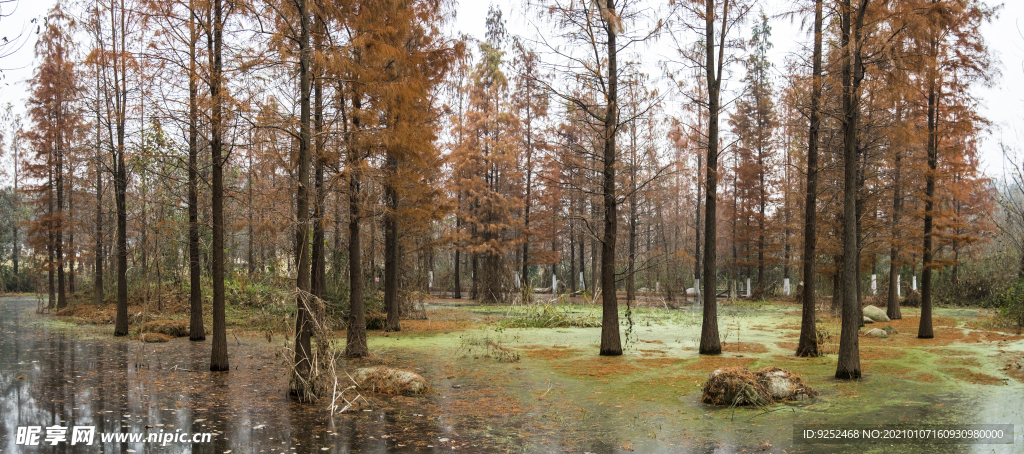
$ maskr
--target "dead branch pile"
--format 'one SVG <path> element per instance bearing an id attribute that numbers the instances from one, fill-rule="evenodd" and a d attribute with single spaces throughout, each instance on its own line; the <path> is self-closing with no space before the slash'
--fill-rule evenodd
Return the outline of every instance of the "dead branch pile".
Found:
<path id="1" fill-rule="evenodd" d="M 912 307 L 916 308 L 921 306 L 921 297 L 920 293 L 916 290 L 911 290 L 900 304 L 903 307 Z"/>
<path id="2" fill-rule="evenodd" d="M 420 394 L 428 388 L 426 381 L 422 376 L 412 372 L 380 366 L 361 368 L 357 370 L 354 380 L 361 389 L 383 394 L 407 395 Z"/>
<path id="3" fill-rule="evenodd" d="M 301 386 L 292 388 L 303 389 L 305 394 L 303 398 L 315 401 L 325 401 L 329 410 L 343 412 L 350 409 L 354 410 L 373 405 L 357 391 L 358 383 L 338 366 L 342 359 L 342 352 L 334 347 L 334 336 L 327 319 L 326 304 L 323 300 L 307 292 L 297 290 L 298 301 L 306 307 L 312 328 L 312 335 L 315 345 L 310 355 L 310 365 L 308 378 L 296 373 L 294 362 L 290 361 L 292 380 L 302 380 Z M 294 351 L 289 350 L 286 358 L 294 358 Z"/>
<path id="4" fill-rule="evenodd" d="M 173 337 L 184 337 L 189 336 L 190 327 L 185 321 L 177 320 L 155 320 L 143 324 L 141 328 L 141 332 L 146 333 L 158 333 Z"/>
<path id="5" fill-rule="evenodd" d="M 794 399 L 799 400 L 810 397 L 815 397 L 818 393 L 804 383 L 801 377 L 788 371 L 774 367 L 767 367 L 754 372 L 745 368 L 731 367 L 714 371 L 702 388 L 702 402 L 714 405 L 743 406 L 767 406 L 779 401 Z"/>

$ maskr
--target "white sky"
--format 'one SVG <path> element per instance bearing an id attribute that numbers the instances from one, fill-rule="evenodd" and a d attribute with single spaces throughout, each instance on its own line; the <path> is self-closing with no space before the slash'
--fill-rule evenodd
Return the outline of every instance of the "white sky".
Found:
<path id="1" fill-rule="evenodd" d="M 982 169 L 992 177 L 1001 177 L 1003 165 L 999 143 L 1005 143 L 1015 148 L 1024 147 L 1024 105 L 1024 5 L 1024 1 L 1010 0 L 1005 3 L 996 21 L 982 30 L 993 54 L 1000 63 L 998 67 L 1002 74 L 991 88 L 977 87 L 982 114 L 992 122 L 992 130 L 982 141 Z M 0 60 L 2 75 L 0 82 L 0 105 L 12 102 L 16 110 L 23 111 L 33 66 L 33 49 L 35 26 L 28 22 L 33 18 L 41 18 L 55 2 L 48 0 L 19 0 L 13 12 L 11 3 L 0 4 L 6 17 L 0 18 L 0 38 L 5 36 L 13 40 L 19 30 L 25 29 L 27 41 L 18 52 Z M 808 37 L 797 29 L 799 25 L 785 20 L 772 19 L 772 40 L 774 47 L 770 57 L 780 72 L 786 54 L 798 52 Z M 485 30 L 485 19 L 489 3 L 482 0 L 462 0 L 459 4 L 454 28 L 482 40 Z M 501 7 L 509 33 L 531 36 L 537 33 L 528 20 L 536 20 L 536 13 L 525 9 L 523 0 L 495 0 L 495 4 Z M 791 3 L 783 0 L 762 1 L 766 13 L 770 16 L 779 12 Z M 668 52 L 659 50 L 665 46 L 657 46 L 647 56 L 654 59 Z M 653 7 L 664 7 L 668 0 L 651 0 Z"/>

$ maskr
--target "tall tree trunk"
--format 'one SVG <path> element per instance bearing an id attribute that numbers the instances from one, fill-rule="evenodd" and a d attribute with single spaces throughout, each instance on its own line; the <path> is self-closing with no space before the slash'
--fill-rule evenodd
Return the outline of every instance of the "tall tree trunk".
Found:
<path id="1" fill-rule="evenodd" d="M 127 69 L 127 53 L 125 49 L 125 36 L 126 24 L 123 0 L 120 6 L 120 51 L 117 50 L 118 38 L 114 7 L 111 8 L 111 23 L 114 61 L 113 65 L 116 133 L 117 137 L 114 161 L 114 171 L 116 222 L 117 290 L 117 310 L 114 336 L 126 336 L 129 331 L 128 317 L 127 266 L 127 240 L 126 229 L 127 225 L 126 198 L 127 176 L 125 158 L 125 132 L 127 93 L 126 73 Z"/>
<path id="2" fill-rule="evenodd" d="M 575 263 L 576 245 L 575 236 L 570 227 L 569 235 L 569 253 L 570 287 L 572 293 L 576 295 L 577 289 L 577 283 L 578 279 L 576 273 L 576 261 Z"/>
<path id="3" fill-rule="evenodd" d="M 189 29 L 190 33 L 189 62 L 189 128 L 188 145 L 189 149 L 188 168 L 188 241 L 190 284 L 190 333 L 189 340 L 194 341 L 205 341 L 205 329 L 203 319 L 201 280 L 199 216 L 198 199 L 198 87 L 196 45 L 198 39 L 194 2 L 190 2 L 190 16 Z"/>
<path id="4" fill-rule="evenodd" d="M 363 297 L 365 280 L 363 276 L 361 250 L 361 231 L 360 227 L 361 211 L 359 198 L 360 194 L 360 170 L 361 159 L 360 150 L 352 146 L 348 135 L 345 140 L 348 145 L 347 167 L 349 179 L 348 199 L 350 212 L 348 228 L 349 232 L 349 242 L 348 246 L 349 262 L 350 305 L 345 356 L 351 358 L 360 358 L 368 355 L 364 300 Z M 360 124 L 359 113 L 361 109 L 361 102 L 360 95 L 353 91 L 353 106 L 352 127 L 358 133 Z M 343 118 L 345 115 L 345 105 L 342 97 L 341 108 Z"/>
<path id="5" fill-rule="evenodd" d="M 300 137 L 297 175 L 296 220 L 296 238 L 297 298 L 297 310 L 296 314 L 294 371 L 290 386 L 290 393 L 303 400 L 309 397 L 306 389 L 311 367 L 310 359 L 312 322 L 306 294 L 310 291 L 310 283 L 309 210 L 310 158 L 311 139 L 310 120 L 310 79 L 312 59 L 312 52 L 310 46 L 310 13 L 307 8 L 308 2 L 301 0 L 296 1 L 300 17 L 299 43 L 300 51 L 299 73 L 300 85 Z"/>
<path id="6" fill-rule="evenodd" d="M 926 173 L 925 210 L 924 223 L 922 283 L 921 288 L 921 316 L 919 326 L 918 338 L 925 339 L 934 338 L 932 322 L 932 271 L 933 249 L 933 226 L 935 187 L 935 175 L 937 167 L 938 153 L 938 120 L 939 98 L 936 80 L 937 76 L 929 73 L 928 102 L 927 112 L 928 120 L 927 164 L 929 169 Z M 934 53 L 937 46 L 933 39 L 932 49 Z"/>
<path id="7" fill-rule="evenodd" d="M 757 288 L 763 291 L 766 287 L 765 274 L 765 220 L 766 200 L 764 158 L 763 146 L 758 146 L 758 163 L 759 193 L 758 234 L 758 265 Z"/>
<path id="8" fill-rule="evenodd" d="M 900 212 L 902 208 L 901 154 L 899 150 L 895 150 L 894 169 L 893 212 L 891 226 L 892 239 L 890 252 L 889 283 L 887 307 L 887 316 L 892 320 L 902 319 L 898 294 L 898 268 L 897 264 L 900 250 L 898 244 L 900 235 L 899 226 Z M 897 121 L 901 121 L 902 109 L 898 105 L 896 117 Z"/>
<path id="9" fill-rule="evenodd" d="M 857 209 L 858 164 L 856 144 L 857 123 L 859 116 L 859 103 L 858 88 L 863 75 L 859 48 L 864 15 L 869 0 L 859 0 L 856 18 L 856 25 L 851 25 L 852 9 L 851 0 L 843 0 L 841 8 L 842 47 L 845 51 L 842 66 L 843 103 L 844 175 L 843 288 L 843 309 L 839 356 L 835 378 L 840 379 L 856 379 L 861 377 L 861 367 L 859 357 L 859 344 L 858 331 L 863 319 L 857 317 L 859 310 L 857 299 L 858 280 Z"/>
<path id="10" fill-rule="evenodd" d="M 67 259 L 68 265 L 67 287 L 68 291 L 72 294 L 76 292 L 76 277 L 75 264 L 76 266 L 75 253 L 74 228 L 69 224 L 65 224 L 68 231 L 68 250 L 71 251 Z M 68 217 L 73 216 L 74 210 L 74 201 L 73 176 L 74 174 L 73 169 L 69 169 L 70 178 L 67 181 L 67 209 Z"/>
<path id="11" fill-rule="evenodd" d="M 606 23 L 607 37 L 608 75 L 607 107 L 604 120 L 603 181 L 604 226 L 601 262 L 602 316 L 602 327 L 600 355 L 605 356 L 622 355 L 622 350 L 619 328 L 617 299 L 615 285 L 615 252 L 617 229 L 617 212 L 615 188 L 615 166 L 616 162 L 615 135 L 617 127 L 617 55 L 616 38 L 613 25 Z M 609 17 L 615 17 L 615 0 L 607 0 Z"/>
<path id="12" fill-rule="evenodd" d="M 52 154 L 47 157 L 48 162 L 47 195 L 47 218 L 46 229 L 47 243 L 46 247 L 48 259 L 47 261 L 48 281 L 48 309 L 55 309 L 57 304 L 57 287 L 55 278 L 57 265 L 56 254 L 56 231 L 54 219 L 56 215 L 55 204 L 56 199 L 54 193 L 56 184 L 54 174 L 56 166 L 52 164 Z"/>
<path id="13" fill-rule="evenodd" d="M 636 132 L 635 121 L 633 121 L 630 127 L 630 151 L 631 155 L 630 170 L 629 227 L 629 238 L 626 283 L 627 302 L 631 302 L 635 300 L 635 276 L 636 271 L 635 267 L 637 231 L 637 203 L 636 196 L 637 188 L 636 179 L 637 175 L 636 164 Z"/>
<path id="14" fill-rule="evenodd" d="M 18 256 L 23 253 L 17 238 L 17 222 L 11 222 L 11 241 L 13 245 L 10 252 L 10 260 L 13 265 L 14 273 L 14 279 L 17 279 L 18 285 L 24 285 L 20 279 L 18 268 Z M 19 152 L 17 138 L 11 138 L 11 147 L 14 153 L 14 194 L 12 195 L 14 199 L 14 206 L 18 206 L 22 202 L 22 198 L 18 197 L 17 186 L 20 174 L 18 167 L 18 162 L 22 157 Z M 97 154 L 99 149 L 99 137 L 97 134 L 96 139 L 97 147 L 96 145 Z M 99 102 L 97 99 L 96 103 L 97 107 L 95 112 L 99 113 Z M 96 76 L 97 80 L 100 76 Z M 97 174 L 100 171 L 96 170 Z"/>
<path id="15" fill-rule="evenodd" d="M 226 334 L 224 273 L 225 269 L 224 248 L 224 232 L 225 226 L 223 204 L 224 193 L 223 170 L 225 159 L 223 155 L 222 95 L 223 85 L 222 60 L 222 35 L 224 23 L 222 15 L 222 0 L 213 0 L 213 19 L 212 56 L 213 62 L 210 76 L 211 114 L 211 163 L 212 167 L 211 190 L 212 195 L 211 206 L 212 228 L 211 256 L 212 264 L 211 276 L 213 291 L 212 307 L 213 311 L 213 334 L 210 371 L 225 371 L 229 370 Z"/>
<path id="16" fill-rule="evenodd" d="M 324 175 L 326 163 L 324 141 L 323 90 L 323 77 L 324 71 L 313 58 L 312 78 L 314 103 L 313 118 L 314 128 L 312 141 L 314 148 L 315 169 L 314 174 L 314 190 L 312 264 L 311 285 L 311 293 L 318 298 L 323 298 L 326 293 L 326 258 L 325 215 L 324 207 L 326 196 L 326 189 L 324 185 Z M 313 39 L 314 52 L 319 52 L 321 48 L 321 35 L 326 29 L 318 17 L 315 21 L 316 32 Z"/>
<path id="17" fill-rule="evenodd" d="M 101 116 L 99 95 L 100 91 L 100 74 L 99 63 L 97 59 L 96 86 L 97 93 L 96 110 L 96 143 L 94 161 L 95 159 L 96 184 L 95 182 L 96 198 L 95 246 L 94 251 L 95 258 L 94 277 L 94 304 L 99 307 L 102 303 L 104 295 L 103 282 L 103 233 L 102 210 L 102 178 L 101 129 Z M 17 245 L 17 236 L 15 231 L 15 245 Z M 15 267 L 15 276 L 17 272 Z"/>
<path id="18" fill-rule="evenodd" d="M 822 68 L 822 14 L 823 0 L 815 0 L 814 39 L 811 100 L 810 109 L 807 164 L 807 192 L 805 202 L 804 247 L 803 264 L 803 282 L 801 331 L 796 356 L 803 357 L 815 357 L 821 354 L 817 344 L 815 304 L 816 212 L 818 161 L 818 140 L 820 125 L 820 115 L 819 111 L 822 86 L 821 74 Z"/>
<path id="19" fill-rule="evenodd" d="M 526 197 L 525 196 L 524 219 L 524 238 L 523 242 L 521 271 L 520 282 L 522 294 L 527 295 L 527 289 L 529 285 L 529 270 L 528 266 L 529 258 L 529 246 L 530 210 L 532 201 L 531 197 L 532 183 L 532 153 L 529 153 L 527 160 Z M 572 256 L 570 256 L 570 262 L 572 262 Z M 573 286 L 575 293 L 575 283 Z"/>
<path id="20" fill-rule="evenodd" d="M 454 282 L 454 291 L 453 298 L 458 299 L 462 299 L 461 284 L 461 251 L 457 247 L 454 252 L 454 274 L 453 278 Z M 457 232 L 461 226 L 460 225 L 460 219 L 457 218 Z"/>
<path id="21" fill-rule="evenodd" d="M 706 78 L 708 86 L 708 122 L 707 168 L 705 212 L 704 277 L 705 283 L 703 317 L 699 353 L 703 354 L 716 355 L 721 353 L 721 344 L 718 332 L 716 291 L 717 217 L 718 142 L 719 138 L 718 120 L 719 116 L 719 91 L 722 74 L 722 58 L 720 54 L 717 68 L 714 52 L 715 48 L 715 0 L 705 0 L 705 28 Z M 726 25 L 728 14 L 728 1 L 725 2 L 721 21 Z M 720 33 L 722 41 L 719 45 L 719 51 L 724 53 L 724 37 L 727 30 L 723 27 Z"/>
<path id="22" fill-rule="evenodd" d="M 67 306 L 66 293 L 66 279 L 64 267 L 64 254 L 63 250 L 64 236 L 64 231 L 66 227 L 64 204 L 64 186 L 65 182 L 64 173 L 64 150 L 62 134 L 58 134 L 55 150 L 56 154 L 55 158 L 56 162 L 56 194 L 57 212 L 55 213 L 56 231 L 55 254 L 57 270 L 57 278 L 58 284 L 56 309 L 62 309 Z"/>
<path id="23" fill-rule="evenodd" d="M 398 192 L 395 186 L 398 170 L 398 160 L 390 150 L 385 160 L 384 185 L 384 190 L 387 206 L 384 218 L 385 242 L 385 251 L 384 302 L 387 313 L 386 324 L 386 331 L 401 331 L 398 295 L 399 260 L 398 215 L 397 211 L 399 207 Z"/>
<path id="24" fill-rule="evenodd" d="M 703 155 L 697 152 L 697 171 L 696 176 L 697 196 L 695 200 L 696 210 L 696 216 L 694 222 L 695 227 L 694 261 L 694 278 L 695 282 L 694 289 L 697 294 L 700 290 L 697 285 L 701 277 L 702 263 L 701 254 L 702 213 L 701 215 L 702 201 L 701 201 L 703 186 L 700 181 L 703 165 Z"/>
<path id="25" fill-rule="evenodd" d="M 254 217 L 254 191 L 255 171 L 254 167 L 253 152 L 248 153 L 247 186 L 247 223 L 246 246 L 246 259 L 248 275 L 252 276 L 255 272 L 255 251 L 254 236 L 255 232 Z"/>

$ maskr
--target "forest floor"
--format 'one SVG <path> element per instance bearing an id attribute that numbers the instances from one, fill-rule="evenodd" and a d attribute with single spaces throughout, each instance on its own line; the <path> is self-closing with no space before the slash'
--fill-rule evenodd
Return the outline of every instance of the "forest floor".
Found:
<path id="1" fill-rule="evenodd" d="M 902 320 L 867 325 L 867 329 L 890 326 L 897 332 L 887 339 L 859 336 L 863 379 L 853 381 L 834 380 L 840 325 L 828 312 L 817 313 L 826 355 L 818 358 L 792 357 L 799 334 L 800 306 L 792 301 L 719 303 L 719 321 L 724 353 L 716 356 L 698 356 L 701 306 L 621 308 L 620 315 L 625 344 L 623 356 L 599 357 L 600 307 L 582 304 L 483 306 L 469 300 L 427 300 L 425 320 L 403 320 L 401 332 L 370 331 L 371 358 L 343 363 L 346 370 L 378 363 L 421 373 L 432 390 L 419 397 L 375 396 L 370 410 L 331 416 L 322 403 L 302 404 L 287 398 L 289 336 L 270 318 L 279 316 L 243 308 L 229 308 L 231 373 L 208 373 L 209 342 L 193 343 L 182 337 L 161 345 L 111 337 L 112 325 L 102 324 L 106 308 L 74 308 L 57 317 L 35 314 L 35 299 L 0 299 L 4 330 L 0 339 L 0 393 L 6 402 L 0 433 L 0 451 L 10 452 L 12 427 L 32 417 L 48 423 L 51 414 L 113 413 L 112 427 L 159 427 L 220 433 L 212 446 L 190 446 L 192 452 L 337 452 L 430 451 L 445 450 L 542 452 L 885 452 L 918 450 L 919 446 L 859 441 L 846 444 L 813 445 L 794 441 L 794 427 L 804 424 L 832 424 L 839 428 L 856 425 L 941 424 L 954 428 L 969 424 L 1015 424 L 1013 445 L 931 445 L 928 452 L 1019 452 L 1024 442 L 1024 337 L 993 328 L 991 312 L 985 309 L 936 308 L 934 340 L 916 339 L 920 311 L 904 307 Z M 723 408 L 700 403 L 700 387 L 712 371 L 729 366 L 785 368 L 799 375 L 821 395 L 813 399 L 761 408 Z M 169 315 L 140 307 L 134 313 L 137 322 L 164 317 L 185 319 L 180 309 Z M 345 332 L 337 331 L 338 346 L 343 346 Z"/>

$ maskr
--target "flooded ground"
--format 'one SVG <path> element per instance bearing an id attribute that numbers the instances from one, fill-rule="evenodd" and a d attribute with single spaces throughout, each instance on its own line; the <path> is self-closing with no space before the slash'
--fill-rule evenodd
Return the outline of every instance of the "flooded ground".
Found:
<path id="1" fill-rule="evenodd" d="M 792 358 L 799 329 L 799 306 L 787 303 L 725 305 L 719 314 L 725 349 L 720 357 L 697 356 L 700 309 L 633 309 L 625 356 L 598 357 L 599 328 L 508 328 L 497 321 L 515 317 L 522 308 L 473 306 L 462 302 L 437 302 L 427 307 L 427 321 L 409 321 L 406 333 L 374 333 L 369 340 L 374 359 L 344 364 L 350 370 L 370 364 L 384 364 L 421 373 L 433 389 L 419 397 L 373 397 L 371 410 L 331 415 L 322 404 L 298 404 L 287 396 L 286 340 L 236 328 L 228 333 L 231 372 L 208 373 L 210 341 L 194 343 L 182 337 L 161 345 L 113 338 L 111 326 L 77 326 L 57 317 L 35 314 L 35 298 L 1 298 L 0 315 L 0 452 L 267 452 L 742 452 L 910 452 L 915 446 L 864 442 L 819 446 L 794 443 L 793 425 L 982 424 L 1015 424 L 1014 443 L 994 445 L 930 445 L 927 452 L 1021 452 L 1024 448 L 1024 384 L 1008 365 L 1024 357 L 1024 337 L 977 329 L 983 314 L 975 310 L 937 310 L 935 340 L 916 340 L 917 311 L 904 308 L 905 320 L 888 323 L 900 333 L 886 339 L 860 337 L 864 380 L 845 382 L 834 381 L 835 354 L 817 358 Z M 777 366 L 796 372 L 821 393 L 818 398 L 761 409 L 711 407 L 700 403 L 700 386 L 711 371 L 731 364 L 752 368 Z M 212 433 L 211 442 L 182 443 L 102 442 L 98 437 L 93 445 L 22 446 L 15 443 L 19 426 L 96 426 L 96 433 Z M 573 306 L 561 309 L 575 317 L 596 317 L 595 307 Z M 838 339 L 838 325 L 826 318 L 820 326 Z M 512 361 L 498 361 L 492 346 L 499 345 Z"/>

